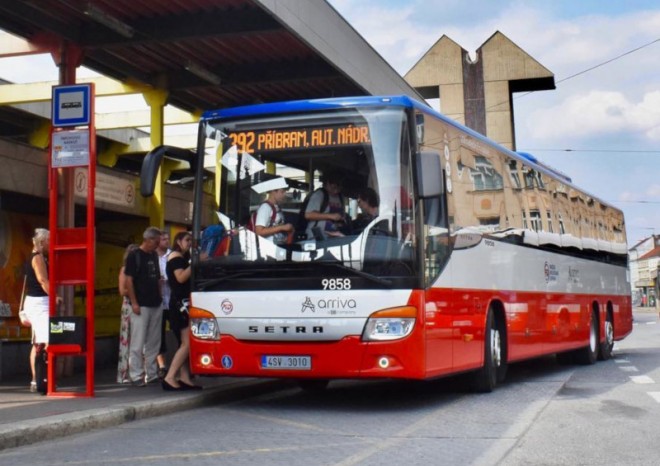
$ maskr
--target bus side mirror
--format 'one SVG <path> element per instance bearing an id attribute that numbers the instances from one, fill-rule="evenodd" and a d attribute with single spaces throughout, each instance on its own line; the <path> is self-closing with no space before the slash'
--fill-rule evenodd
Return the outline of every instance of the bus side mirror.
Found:
<path id="1" fill-rule="evenodd" d="M 148 152 L 143 160 L 140 175 L 140 192 L 143 197 L 150 197 L 154 194 L 156 179 L 162 160 L 165 155 L 172 158 L 189 162 L 192 169 L 195 170 L 194 155 L 190 150 L 184 149 L 178 147 L 161 145 Z"/>
<path id="2" fill-rule="evenodd" d="M 423 199 L 437 197 L 444 193 L 443 177 L 440 153 L 429 151 L 423 151 L 418 153 L 416 158 L 417 178 L 417 191 L 419 198 Z"/>

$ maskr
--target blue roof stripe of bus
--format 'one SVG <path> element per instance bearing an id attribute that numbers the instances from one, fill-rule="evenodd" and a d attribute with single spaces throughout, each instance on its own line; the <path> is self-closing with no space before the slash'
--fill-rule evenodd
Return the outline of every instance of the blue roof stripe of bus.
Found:
<path id="1" fill-rule="evenodd" d="M 337 109 L 348 107 L 390 106 L 409 107 L 413 107 L 416 102 L 405 96 L 380 97 L 364 96 L 365 97 L 341 98 L 334 98 L 307 100 L 302 100 L 251 105 L 206 112 L 202 115 L 202 120 L 208 119 L 208 120 L 246 117 L 258 115 L 279 114 L 295 113 Z"/>
<path id="2" fill-rule="evenodd" d="M 209 111 L 203 113 L 201 120 L 217 120 L 258 116 L 299 113 L 347 108 L 386 106 L 412 108 L 433 116 L 450 125 L 455 127 L 481 142 L 507 154 L 509 157 L 532 166 L 537 170 L 561 181 L 605 205 L 618 209 L 610 204 L 574 185 L 569 177 L 563 173 L 556 171 L 545 165 L 530 154 L 522 152 L 515 152 L 502 146 L 481 134 L 447 117 L 423 103 L 404 95 L 397 96 L 362 96 L 290 101 L 259 104 Z"/>

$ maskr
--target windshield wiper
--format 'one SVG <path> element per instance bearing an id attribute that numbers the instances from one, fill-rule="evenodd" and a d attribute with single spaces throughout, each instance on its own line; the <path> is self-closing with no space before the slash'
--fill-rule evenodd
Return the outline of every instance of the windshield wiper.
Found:
<path id="1" fill-rule="evenodd" d="M 392 281 L 382 278 L 372 274 L 349 267 L 341 263 L 335 262 L 331 262 L 319 261 L 313 263 L 325 266 L 330 266 L 338 268 L 342 270 L 348 271 L 373 282 L 391 288 L 393 285 Z"/>

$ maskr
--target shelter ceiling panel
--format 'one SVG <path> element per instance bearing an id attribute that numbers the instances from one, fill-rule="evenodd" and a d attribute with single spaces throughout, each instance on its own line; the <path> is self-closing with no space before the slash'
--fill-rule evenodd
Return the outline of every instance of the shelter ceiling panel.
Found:
<path id="1" fill-rule="evenodd" d="M 212 108 L 286 99 L 298 99 L 344 95 L 363 95 L 365 91 L 265 9 L 258 0 L 63 0 L 57 1 L 3 0 L 0 4 L 0 28 L 29 40 L 49 41 L 54 51 L 63 40 L 78 46 L 83 50 L 82 65 L 121 81 L 134 79 L 154 87 L 169 89 L 169 103 L 186 110 L 207 110 Z"/>

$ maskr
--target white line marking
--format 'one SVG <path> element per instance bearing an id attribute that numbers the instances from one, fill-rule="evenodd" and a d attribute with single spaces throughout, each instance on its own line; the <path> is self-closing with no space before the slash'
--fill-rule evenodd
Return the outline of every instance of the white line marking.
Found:
<path id="1" fill-rule="evenodd" d="M 625 372 L 638 372 L 638 369 L 634 366 L 619 366 L 620 369 Z"/>
<path id="2" fill-rule="evenodd" d="M 660 392 L 647 392 L 655 401 L 660 403 Z"/>
<path id="3" fill-rule="evenodd" d="M 628 363 L 629 363 L 629 360 L 624 358 L 618 359 L 618 358 L 613 361 L 617 364 Z"/>
<path id="4" fill-rule="evenodd" d="M 651 384 L 655 383 L 653 379 L 651 377 L 644 375 L 640 376 L 630 376 L 631 381 L 638 384 Z"/>

